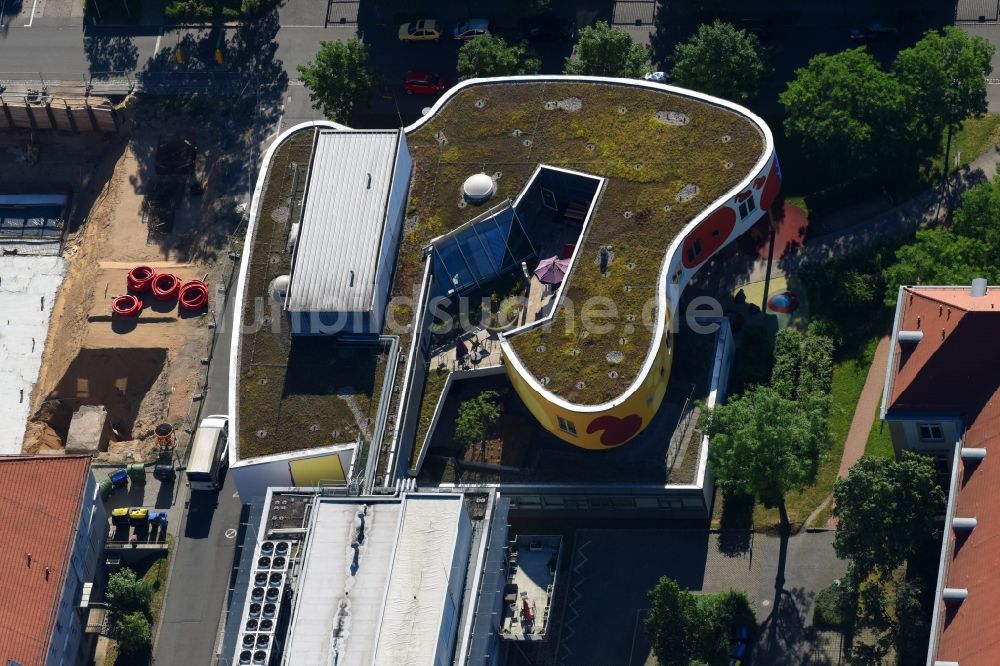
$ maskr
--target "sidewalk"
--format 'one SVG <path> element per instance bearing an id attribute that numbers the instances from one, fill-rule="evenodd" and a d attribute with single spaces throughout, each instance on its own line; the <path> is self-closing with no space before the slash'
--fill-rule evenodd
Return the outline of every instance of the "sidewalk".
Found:
<path id="1" fill-rule="evenodd" d="M 880 403 L 888 357 L 890 337 L 886 336 L 879 341 L 863 388 L 858 401 L 845 443 L 841 464 L 838 473 L 838 478 L 846 477 L 849 470 L 864 454 L 868 438 Z"/>

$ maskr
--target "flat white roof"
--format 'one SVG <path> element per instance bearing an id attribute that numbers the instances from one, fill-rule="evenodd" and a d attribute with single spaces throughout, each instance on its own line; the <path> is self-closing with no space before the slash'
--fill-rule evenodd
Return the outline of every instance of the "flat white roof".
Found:
<path id="1" fill-rule="evenodd" d="M 322 498 L 316 505 L 282 663 L 291 666 L 326 666 L 330 663 L 359 665 L 380 664 L 433 664 L 448 590 L 448 581 L 464 510 L 461 495 L 405 495 L 403 500 L 389 499 L 366 502 L 348 498 Z M 358 537 L 363 522 L 363 538 Z"/>
<path id="2" fill-rule="evenodd" d="M 375 666 L 397 666 L 403 664 L 435 664 L 441 626 L 445 613 L 450 581 L 463 510 L 462 498 L 457 496 L 423 496 L 411 498 L 405 503 L 402 523 L 395 551 L 375 655 Z M 462 562 L 468 556 L 464 552 Z"/>
<path id="3" fill-rule="evenodd" d="M 372 308 L 375 278 L 382 242 L 400 135 L 399 130 L 319 130 L 313 152 L 303 214 L 294 257 L 286 310 L 294 312 L 367 312 Z"/>
<path id="4" fill-rule="evenodd" d="M 60 256 L 1 256 L 0 261 L 0 455 L 15 455 L 21 453 L 27 421 L 30 417 L 31 397 L 39 372 L 50 324 L 50 316 L 67 269 L 66 261 Z"/>

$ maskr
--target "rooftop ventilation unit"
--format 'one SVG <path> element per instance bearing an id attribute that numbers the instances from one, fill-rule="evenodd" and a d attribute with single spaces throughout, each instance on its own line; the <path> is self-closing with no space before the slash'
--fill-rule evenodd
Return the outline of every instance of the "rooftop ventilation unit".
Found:
<path id="1" fill-rule="evenodd" d="M 901 330 L 898 334 L 898 342 L 901 344 L 918 344 L 922 339 L 923 335 L 923 331 L 917 331 Z"/>
<path id="2" fill-rule="evenodd" d="M 952 523 L 953 530 L 957 532 L 971 532 L 977 525 L 977 519 L 974 517 L 954 517 Z"/>
<path id="3" fill-rule="evenodd" d="M 286 299 L 290 283 L 290 275 L 279 275 L 272 280 L 268 288 L 268 292 L 273 300 L 280 304 L 284 304 Z M 265 551 L 262 545 L 261 552 L 265 555 L 269 555 L 271 551 Z M 269 544 L 273 547 L 272 542 L 265 542 L 265 545 Z"/>
<path id="4" fill-rule="evenodd" d="M 478 173 L 467 178 L 464 183 L 462 189 L 464 198 L 471 203 L 483 203 L 492 197 L 495 192 L 496 187 L 495 183 L 491 177 L 484 173 Z"/>
<path id="5" fill-rule="evenodd" d="M 942 594 L 942 598 L 946 605 L 951 606 L 959 606 L 968 596 L 968 588 L 944 588 Z"/>
<path id="6" fill-rule="evenodd" d="M 961 450 L 961 457 L 964 463 L 977 463 L 982 461 L 986 456 L 987 450 L 984 448 L 963 447 Z"/>
<path id="7" fill-rule="evenodd" d="M 984 278 L 976 278 L 972 280 L 971 289 L 971 296 L 976 297 L 984 297 L 987 293 L 987 280 Z"/>

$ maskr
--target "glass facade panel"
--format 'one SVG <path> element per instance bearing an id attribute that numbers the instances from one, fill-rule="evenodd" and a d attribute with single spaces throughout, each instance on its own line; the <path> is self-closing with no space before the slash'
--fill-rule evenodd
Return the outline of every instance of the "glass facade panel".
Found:
<path id="1" fill-rule="evenodd" d="M 496 215 L 472 225 L 445 239 L 435 246 L 436 272 L 440 277 L 443 293 L 451 290 L 462 292 L 495 278 L 504 272 L 514 269 L 524 261 L 534 256 L 534 250 L 513 208 L 507 208 Z"/>

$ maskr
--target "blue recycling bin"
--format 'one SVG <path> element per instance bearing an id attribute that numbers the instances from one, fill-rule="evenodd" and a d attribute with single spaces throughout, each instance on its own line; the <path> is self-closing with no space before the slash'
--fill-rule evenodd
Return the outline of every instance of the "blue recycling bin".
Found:
<path id="1" fill-rule="evenodd" d="M 128 483 L 128 473 L 124 468 L 110 472 L 108 475 L 114 489 L 126 487 Z"/>

